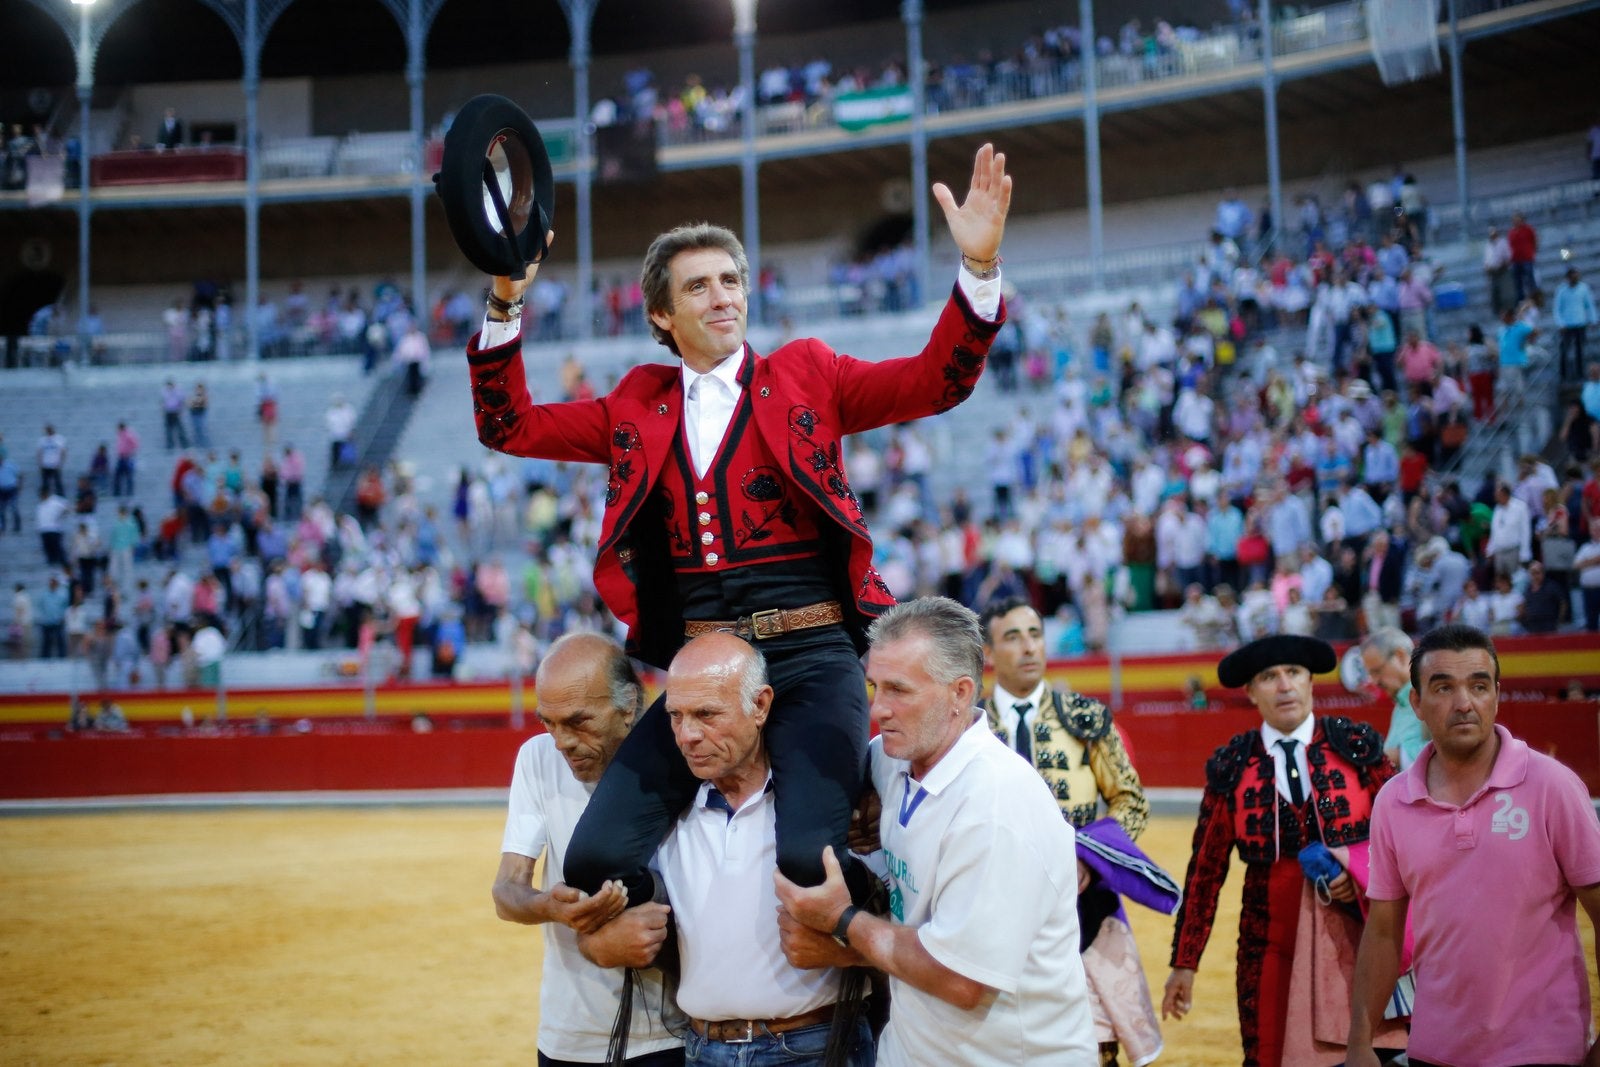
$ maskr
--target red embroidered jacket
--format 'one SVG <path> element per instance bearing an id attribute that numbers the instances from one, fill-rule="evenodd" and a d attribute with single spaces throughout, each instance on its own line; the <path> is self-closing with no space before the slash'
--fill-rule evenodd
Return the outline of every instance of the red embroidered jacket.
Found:
<path id="1" fill-rule="evenodd" d="M 1216 750 L 1206 765 L 1207 776 L 1180 908 L 1175 916 L 1172 967 L 1196 969 L 1209 936 L 1233 849 L 1248 866 L 1247 883 L 1276 862 L 1296 863 L 1299 850 L 1313 838 L 1329 846 L 1346 846 L 1368 840 L 1373 798 L 1395 771 L 1382 754 L 1382 738 L 1371 725 L 1339 717 L 1319 717 L 1306 756 L 1310 772 L 1309 795 L 1299 811 L 1276 792 L 1274 761 L 1265 748 L 1258 729 L 1241 733 Z"/>
<path id="2" fill-rule="evenodd" d="M 918 355 L 873 363 L 836 353 L 815 338 L 790 342 L 763 359 L 746 346 L 754 426 L 788 482 L 812 499 L 826 518 L 825 551 L 838 570 L 839 597 L 851 633 L 861 645 L 865 625 L 894 601 L 872 564 L 871 538 L 842 464 L 840 441 L 846 435 L 943 412 L 969 397 L 980 375 L 989 346 L 1005 317 L 1003 303 L 994 323 L 977 318 L 957 287 L 946 304 L 926 346 Z M 595 586 L 611 611 L 629 628 L 628 650 L 647 662 L 664 667 L 682 642 L 682 618 L 677 611 L 665 534 L 659 516 L 649 514 L 653 492 L 671 457 L 683 417 L 681 374 L 677 365 L 643 364 L 630 371 L 609 395 L 596 400 L 534 405 L 529 397 L 518 340 L 480 352 L 475 337 L 468 350 L 478 436 L 485 446 L 513 455 L 609 465 L 607 495 L 595 568 Z"/>

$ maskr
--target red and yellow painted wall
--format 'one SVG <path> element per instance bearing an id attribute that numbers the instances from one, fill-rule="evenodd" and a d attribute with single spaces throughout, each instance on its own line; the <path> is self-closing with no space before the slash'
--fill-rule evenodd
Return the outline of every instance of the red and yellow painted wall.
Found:
<path id="1" fill-rule="evenodd" d="M 127 734 L 67 733 L 69 697 L 64 693 L 0 695 L 0 799 L 254 791 L 465 788 L 507 786 L 515 749 L 538 728 L 530 684 L 524 729 L 511 728 L 509 716 L 516 693 L 505 683 L 385 686 L 373 692 L 371 718 L 367 718 L 367 696 L 359 687 L 230 690 L 227 695 L 228 724 L 207 723 L 216 712 L 215 693 L 202 691 L 111 693 L 133 726 Z M 1229 737 L 1260 721 L 1241 694 L 1217 688 L 1214 654 L 1128 657 L 1121 662 L 1122 701 L 1117 720 L 1148 787 L 1199 787 L 1206 755 Z M 1513 732 L 1572 766 L 1600 796 L 1600 707 L 1594 702 L 1561 702 L 1556 697 L 1571 678 L 1600 690 L 1600 642 L 1584 634 L 1506 640 L 1499 643 L 1503 674 L 1501 719 Z M 1103 656 L 1052 663 L 1053 681 L 1105 699 L 1110 695 L 1113 665 Z M 1347 693 L 1335 683 L 1317 688 L 1319 712 L 1342 714 L 1387 728 L 1388 702 Z M 1190 677 L 1198 677 L 1213 700 L 1209 711 L 1188 711 L 1183 692 Z M 413 733 L 410 720 L 420 712 L 430 717 L 432 732 Z M 189 730 L 180 725 L 185 707 L 203 726 Z M 271 720 L 271 732 L 257 733 L 252 725 L 263 715 Z"/>

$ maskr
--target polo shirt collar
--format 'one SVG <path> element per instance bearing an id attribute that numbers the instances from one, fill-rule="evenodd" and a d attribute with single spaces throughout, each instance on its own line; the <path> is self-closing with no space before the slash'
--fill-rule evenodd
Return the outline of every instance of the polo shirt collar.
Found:
<path id="1" fill-rule="evenodd" d="M 985 739 L 992 740 L 992 736 L 983 717 L 979 716 L 962 734 L 951 748 L 918 783 L 925 792 L 937 796 L 944 790 L 977 755 Z M 905 773 L 910 780 L 909 768 Z"/>
<path id="2" fill-rule="evenodd" d="M 773 792 L 773 782 L 770 767 L 763 788 L 763 789 L 745 800 L 738 811 L 733 810 L 724 796 L 710 780 L 703 781 L 698 792 L 695 803 L 696 810 L 708 810 L 722 812 L 729 820 L 746 809 L 758 804 L 767 796 Z"/>
<path id="3" fill-rule="evenodd" d="M 1498 722 L 1493 727 L 1500 740 L 1500 748 L 1494 765 L 1486 782 L 1463 807 L 1467 807 L 1486 791 L 1510 789 L 1525 781 L 1530 760 L 1528 745 L 1510 734 L 1508 729 Z M 1436 753 L 1436 745 L 1430 741 L 1416 760 L 1400 777 L 1401 801 L 1405 803 L 1417 803 L 1430 799 L 1427 786 L 1427 767 Z"/>
<path id="4" fill-rule="evenodd" d="M 714 378 L 724 386 L 729 396 L 737 396 L 744 380 L 741 372 L 746 362 L 746 348 L 742 345 L 738 352 L 730 355 L 718 363 L 709 371 L 702 374 L 691 369 L 685 364 L 681 365 L 683 389 L 686 396 L 695 382 L 702 378 Z"/>

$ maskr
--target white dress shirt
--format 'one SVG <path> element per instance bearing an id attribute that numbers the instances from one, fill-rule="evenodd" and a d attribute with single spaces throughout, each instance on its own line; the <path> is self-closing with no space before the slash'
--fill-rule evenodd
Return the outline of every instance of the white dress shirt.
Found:
<path id="1" fill-rule="evenodd" d="M 1032 734 L 1040 718 L 1040 712 L 1047 695 L 1047 684 L 1042 680 L 1027 697 L 1019 697 L 1009 693 L 997 683 L 993 686 L 992 703 L 997 712 L 1003 738 L 1012 751 L 1016 750 L 1015 728 L 1017 720 L 1015 706 L 1024 701 L 1030 702 L 1031 706 L 1024 716 L 1024 722 L 1028 730 L 1031 744 Z"/>
<path id="2" fill-rule="evenodd" d="M 701 374 L 682 364 L 681 375 L 685 393 L 684 416 L 685 433 L 696 475 L 703 476 L 716 456 L 740 399 L 743 387 L 737 379 L 746 356 L 746 349 L 742 347 L 738 352 L 720 361 L 708 372 Z"/>
<path id="3" fill-rule="evenodd" d="M 1276 742 L 1289 739 L 1299 742 L 1295 749 L 1295 758 L 1302 785 L 1302 798 L 1310 798 L 1313 792 L 1306 752 L 1307 747 L 1312 739 L 1315 727 L 1315 715 L 1308 715 L 1294 731 L 1286 734 L 1263 722 L 1260 732 L 1267 751 L 1274 761 L 1274 775 L 1276 792 L 1284 799 L 1292 803 L 1285 753 Z"/>

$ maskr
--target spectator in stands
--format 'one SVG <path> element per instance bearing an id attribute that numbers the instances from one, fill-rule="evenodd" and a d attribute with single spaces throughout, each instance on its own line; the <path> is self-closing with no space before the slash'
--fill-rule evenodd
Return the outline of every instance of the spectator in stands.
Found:
<path id="1" fill-rule="evenodd" d="M 337 469 L 355 463 L 355 457 L 346 455 L 346 451 L 353 451 L 351 439 L 358 416 L 356 409 L 343 394 L 335 393 L 323 419 L 329 442 L 329 470 Z"/>
<path id="2" fill-rule="evenodd" d="M 114 497 L 134 495 L 135 475 L 140 440 L 138 435 L 124 420 L 117 423 L 116 440 L 116 455 L 115 466 L 111 483 L 111 492 Z"/>
<path id="3" fill-rule="evenodd" d="M 1584 374 L 1584 338 L 1588 329 L 1600 322 L 1593 294 L 1588 283 L 1582 280 L 1577 267 L 1569 267 L 1563 282 L 1556 290 L 1554 301 L 1554 316 L 1560 332 L 1559 351 L 1559 372 L 1563 379 L 1567 378 L 1568 353 L 1573 355 L 1572 379 L 1582 378 Z"/>
<path id="4" fill-rule="evenodd" d="M 1529 360 L 1528 346 L 1538 337 L 1539 332 L 1526 315 L 1519 314 L 1518 309 L 1508 309 L 1501 316 L 1502 325 L 1498 337 L 1498 385 L 1511 395 L 1521 394 L 1523 375 Z"/>
<path id="5" fill-rule="evenodd" d="M 70 593 L 58 574 L 53 572 L 48 575 L 45 588 L 40 591 L 34 606 L 33 615 L 39 630 L 39 657 L 45 659 L 66 657 L 68 653 L 65 626 L 67 610 L 70 604 Z"/>
<path id="6" fill-rule="evenodd" d="M 185 132 L 183 122 L 179 119 L 175 108 L 167 107 L 164 112 L 155 137 L 155 143 L 158 148 L 165 150 L 182 146 L 185 142 Z"/>
<path id="7" fill-rule="evenodd" d="M 1589 633 L 1600 632 L 1600 515 L 1588 521 L 1589 538 L 1575 553 L 1572 566 L 1580 593 L 1583 609 L 1583 627 Z"/>
<path id="8" fill-rule="evenodd" d="M 52 492 L 50 487 L 41 485 L 38 492 L 39 502 L 36 508 L 35 518 L 43 555 L 47 564 L 54 567 L 63 567 L 68 564 L 64 547 L 68 517 L 71 512 L 71 505 L 58 493 Z"/>
<path id="9" fill-rule="evenodd" d="M 11 532 L 20 533 L 21 525 L 20 514 L 17 504 L 22 482 L 22 477 L 15 463 L 10 457 L 2 441 L 0 441 L 0 536 L 6 532 L 6 516 L 9 511 L 11 519 Z"/>
<path id="10" fill-rule="evenodd" d="M 31 659 L 34 643 L 35 611 L 33 601 L 28 594 L 24 583 L 16 582 L 11 600 L 11 617 L 5 636 L 5 643 L 11 659 Z"/>
<path id="11" fill-rule="evenodd" d="M 40 476 L 40 486 L 41 490 L 53 487 L 56 493 L 61 494 L 65 492 L 62 474 L 68 452 L 67 440 L 50 424 L 46 424 L 36 449 L 37 464 Z"/>
<path id="12" fill-rule="evenodd" d="M 1516 302 L 1520 302 L 1530 297 L 1538 289 L 1535 271 L 1538 242 L 1537 234 L 1533 226 L 1529 224 L 1521 212 L 1512 215 L 1512 226 L 1507 236 L 1510 252 L 1510 266 L 1513 284 L 1513 295 Z"/>
<path id="13" fill-rule="evenodd" d="M 201 448 L 209 448 L 211 444 L 208 428 L 209 399 L 204 382 L 196 382 L 187 402 L 190 423 L 195 446 Z"/>
<path id="14" fill-rule="evenodd" d="M 1546 487 L 1541 494 L 1541 505 L 1536 513 L 1534 535 L 1539 547 L 1538 555 L 1548 580 L 1562 588 L 1564 595 L 1570 588 L 1570 572 L 1576 548 L 1576 544 L 1570 533 L 1570 515 L 1558 488 Z"/>
<path id="15" fill-rule="evenodd" d="M 1516 299 L 1510 269 L 1512 255 L 1509 242 L 1505 234 L 1496 227 L 1490 226 L 1483 253 L 1483 269 L 1486 277 L 1492 313 L 1498 318 L 1506 308 L 1515 305 Z"/>
<path id="16" fill-rule="evenodd" d="M 1378 530 L 1372 536 L 1362 554 L 1365 581 L 1361 603 L 1369 629 L 1385 626 L 1398 628 L 1400 623 L 1399 603 L 1402 591 L 1408 547 L 1403 539 L 1391 536 L 1387 530 Z"/>
<path id="17" fill-rule="evenodd" d="M 413 319 L 404 335 L 394 348 L 393 361 L 405 370 L 407 394 L 414 397 L 420 395 L 427 373 L 432 350 L 419 320 Z"/>
<path id="18" fill-rule="evenodd" d="M 1543 563 L 1535 561 L 1527 566 L 1528 583 L 1517 613 L 1517 619 L 1523 631 L 1532 634 L 1541 634 L 1554 632 L 1566 617 L 1568 609 L 1568 597 L 1565 589 L 1555 582 L 1548 580 Z"/>

